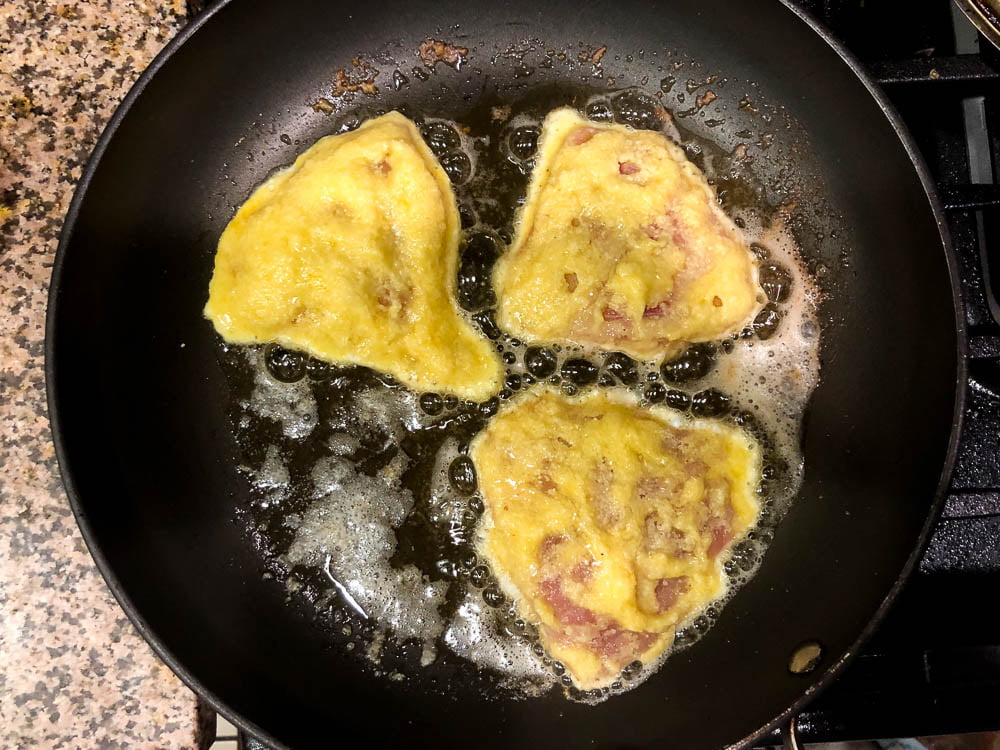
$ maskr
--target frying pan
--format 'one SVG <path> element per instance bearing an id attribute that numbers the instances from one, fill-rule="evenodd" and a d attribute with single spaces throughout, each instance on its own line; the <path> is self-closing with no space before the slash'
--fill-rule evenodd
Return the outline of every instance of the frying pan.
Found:
<path id="1" fill-rule="evenodd" d="M 745 744 L 792 716 L 848 661 L 888 608 L 927 538 L 949 476 L 962 409 L 964 340 L 955 272 L 941 210 L 924 166 L 888 103 L 844 50 L 798 10 L 773 0 L 734 3 L 714 0 L 471 3 L 389 0 L 370 6 L 324 0 L 232 0 L 210 10 L 181 32 L 140 79 L 99 142 L 70 208 L 54 270 L 48 318 L 47 370 L 53 433 L 69 497 L 92 554 L 126 613 L 172 669 L 236 724 L 276 746 L 308 747 L 334 744 L 509 747 L 706 748 Z M 718 184 L 730 197 L 747 193 L 790 214 L 804 254 L 824 285 L 823 372 L 805 421 L 806 480 L 753 579 L 734 596 L 713 628 L 640 687 L 594 707 L 572 702 L 556 692 L 523 701 L 486 691 L 470 669 L 394 682 L 367 672 L 266 569 L 234 512 L 249 501 L 227 407 L 229 395 L 213 330 L 201 316 L 217 240 L 232 211 L 262 179 L 351 115 L 393 108 L 473 122 L 487 105 L 526 101 L 537 91 L 641 88 L 652 95 L 669 75 L 679 81 L 661 100 L 675 114 L 693 157 L 745 143 L 752 160 L 741 181 Z M 380 72 L 377 97 L 333 98 L 331 79 L 360 53 Z M 465 65 L 421 67 L 416 48 L 427 37 L 469 48 Z M 677 95 L 714 74 L 712 114 L 681 115 L 697 94 Z M 822 645 L 822 659 L 805 675 L 791 673 L 788 659 L 804 641 Z M 332 115 L 312 108 L 321 96 L 336 106 Z M 408 85 L 391 85 L 395 68 L 408 76 Z M 597 66 L 592 51 L 608 48 Z"/>

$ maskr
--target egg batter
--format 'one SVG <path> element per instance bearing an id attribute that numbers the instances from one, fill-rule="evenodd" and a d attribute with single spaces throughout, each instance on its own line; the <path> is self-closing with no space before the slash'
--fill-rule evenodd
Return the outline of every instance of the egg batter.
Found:
<path id="1" fill-rule="evenodd" d="M 760 449 L 744 431 L 716 422 L 686 418 L 666 409 L 641 409 L 631 400 L 598 392 L 571 400 L 549 389 L 526 395 L 495 417 L 470 447 L 486 509 L 479 530 L 479 546 L 507 594 L 514 599 L 522 617 L 536 624 L 542 644 L 583 690 L 606 686 L 618 679 L 623 668 L 633 662 L 653 663 L 672 643 L 675 629 L 727 591 L 723 563 L 732 544 L 744 536 L 760 514 L 756 490 L 760 475 Z"/>
<path id="2" fill-rule="evenodd" d="M 328 361 L 366 366 L 389 374 L 415 390 L 440 391 L 475 400 L 486 399 L 500 388 L 504 370 L 494 347 L 461 316 L 454 296 L 461 220 L 448 179 L 412 122 L 394 111 L 365 123 L 355 131 L 323 138 L 296 159 L 294 165 L 263 183 L 238 210 L 220 238 L 205 313 L 223 338 L 234 343 L 278 342 Z"/>
<path id="3" fill-rule="evenodd" d="M 678 353 L 686 343 L 720 339 L 743 328 L 759 310 L 762 299 L 755 260 L 738 228 L 718 207 L 716 197 L 700 170 L 685 157 L 683 150 L 659 133 L 591 122 L 566 107 L 550 113 L 543 123 L 537 161 L 511 250 L 498 262 L 493 280 L 499 301 L 498 323 L 520 339 L 551 342 L 562 341 L 622 351 L 640 359 L 653 360 Z"/>

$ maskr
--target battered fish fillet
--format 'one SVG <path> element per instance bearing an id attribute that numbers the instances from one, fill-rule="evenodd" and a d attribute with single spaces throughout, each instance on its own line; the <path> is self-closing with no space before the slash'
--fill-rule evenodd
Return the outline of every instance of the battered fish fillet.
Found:
<path id="1" fill-rule="evenodd" d="M 485 400 L 500 388 L 504 370 L 495 348 L 461 316 L 454 297 L 460 225 L 456 202 L 447 177 L 411 121 L 395 111 L 366 123 L 356 131 L 323 138 L 299 157 L 291 167 L 264 182 L 239 209 L 220 239 L 205 313 L 225 340 L 236 343 L 278 342 L 331 362 L 364 365 L 389 374 L 415 390 L 439 391 L 474 400 Z"/>
<path id="2" fill-rule="evenodd" d="M 721 211 L 701 171 L 663 134 L 588 121 L 571 109 L 558 109 L 544 120 L 537 161 L 511 250 L 498 261 L 493 281 L 499 301 L 498 324 L 519 338 L 544 342 L 570 342 L 624 352 L 640 359 L 654 360 L 675 355 L 688 343 L 716 340 L 742 329 L 759 310 L 763 296 L 758 285 L 756 261 L 734 223 Z"/>
<path id="3" fill-rule="evenodd" d="M 727 586 L 723 563 L 732 544 L 743 537 L 759 516 L 756 488 L 760 477 L 760 452 L 756 443 L 741 430 L 720 423 L 686 419 L 666 410 L 640 409 L 633 402 L 598 392 L 574 400 L 546 390 L 525 396 L 496 416 L 470 446 L 486 508 L 479 530 L 479 548 L 523 618 L 537 625 L 542 643 L 552 657 L 563 663 L 575 684 L 583 690 L 606 686 L 618 679 L 623 668 L 634 661 L 653 662 L 672 644 L 675 628 L 723 594 Z"/>

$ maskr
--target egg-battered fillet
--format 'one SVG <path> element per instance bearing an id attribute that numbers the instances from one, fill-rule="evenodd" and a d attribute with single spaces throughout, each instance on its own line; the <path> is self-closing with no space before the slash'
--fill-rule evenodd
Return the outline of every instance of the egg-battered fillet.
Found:
<path id="1" fill-rule="evenodd" d="M 355 131 L 323 138 L 301 155 L 290 168 L 264 182 L 239 209 L 220 239 L 205 313 L 222 337 L 233 343 L 277 342 L 332 362 L 364 365 L 389 374 L 413 389 L 445 392 L 481 401 L 499 390 L 504 370 L 494 347 L 461 316 L 454 298 L 460 222 L 449 180 L 411 121 L 394 112 L 367 122 Z"/>
<path id="2" fill-rule="evenodd" d="M 756 261 L 735 225 L 717 205 L 716 198 L 699 169 L 686 158 L 682 150 L 659 133 L 590 122 L 571 109 L 552 111 L 543 124 L 537 160 L 511 250 L 498 261 L 493 280 L 499 301 L 498 324 L 519 338 L 535 341 L 565 341 L 623 352 L 650 361 L 675 354 L 687 343 L 720 339 L 743 328 L 760 308 Z"/>
<path id="3" fill-rule="evenodd" d="M 760 508 L 755 491 L 760 476 L 760 452 L 755 442 L 740 429 L 709 421 L 687 419 L 665 410 L 648 410 L 599 391 L 575 400 L 547 390 L 527 395 L 501 412 L 473 442 L 471 450 L 486 508 L 479 530 L 479 548 L 525 619 L 537 624 L 541 640 L 550 655 L 564 664 L 578 688 L 604 687 L 619 678 L 622 668 L 634 661 L 653 662 L 672 644 L 675 628 L 727 591 L 723 563 L 729 549 L 756 522 Z"/>

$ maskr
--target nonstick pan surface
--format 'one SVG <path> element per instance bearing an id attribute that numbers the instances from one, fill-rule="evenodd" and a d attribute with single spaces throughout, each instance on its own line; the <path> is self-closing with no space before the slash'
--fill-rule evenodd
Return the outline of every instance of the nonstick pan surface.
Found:
<path id="1" fill-rule="evenodd" d="M 719 0 L 464 3 L 231 0 L 198 19 L 164 51 L 128 97 L 99 144 L 70 209 L 53 276 L 47 339 L 49 397 L 57 450 L 71 501 L 92 554 L 127 613 L 169 666 L 236 723 L 274 744 L 305 748 L 335 744 L 508 747 L 712 748 L 745 742 L 798 711 L 853 653 L 884 613 L 926 539 L 950 471 L 963 395 L 963 332 L 948 240 L 928 176 L 894 113 L 844 52 L 793 10 L 774 0 L 733 3 Z M 367 673 L 265 569 L 235 512 L 249 497 L 227 410 L 229 394 L 212 328 L 201 316 L 218 235 L 255 184 L 350 118 L 394 108 L 476 124 L 493 105 L 541 106 L 635 85 L 654 96 L 663 81 L 662 103 L 677 116 L 693 157 L 730 153 L 742 142 L 753 159 L 741 178 L 718 185 L 729 201 L 750 201 L 790 216 L 804 254 L 824 286 L 823 375 L 805 420 L 805 486 L 780 526 L 757 575 L 734 597 L 713 629 L 637 689 L 593 707 L 557 695 L 521 700 L 495 695 L 471 678 L 433 674 L 397 683 Z M 332 97 L 333 76 L 360 55 L 380 71 L 377 96 Z M 416 48 L 428 37 L 469 48 L 465 65 L 422 67 Z M 823 645 L 818 668 L 803 677 L 788 671 L 790 655 L 808 640 Z M 704 88 L 685 90 L 713 76 L 715 103 L 682 118 Z M 312 106 L 322 97 L 335 104 L 330 115 Z M 408 84 L 393 86 L 392 71 L 405 73 Z"/>

